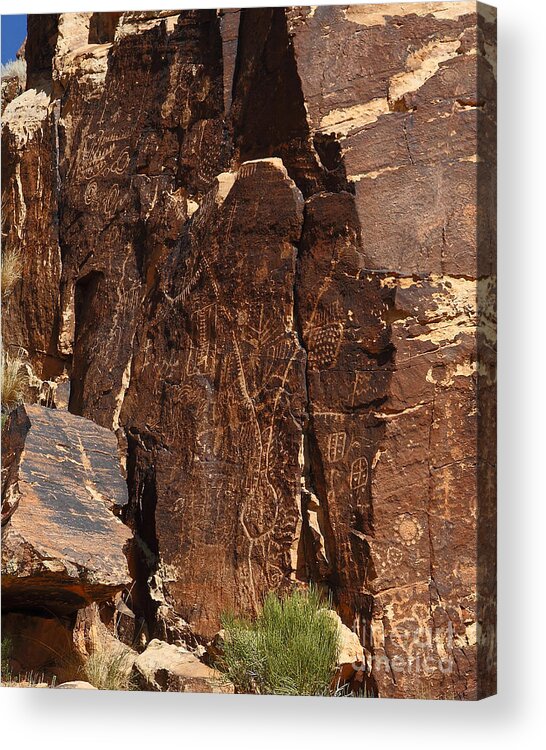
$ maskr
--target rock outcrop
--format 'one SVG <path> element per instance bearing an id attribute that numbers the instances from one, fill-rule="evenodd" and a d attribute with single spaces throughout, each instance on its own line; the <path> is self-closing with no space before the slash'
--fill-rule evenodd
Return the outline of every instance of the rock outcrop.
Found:
<path id="1" fill-rule="evenodd" d="M 12 484 L 6 491 L 10 498 L 10 516 L 2 531 L 2 609 L 37 608 L 59 615 L 70 614 L 92 602 L 109 599 L 132 582 L 125 552 L 132 533 L 113 513 L 116 506 L 119 510 L 127 501 L 127 488 L 120 471 L 115 434 L 85 419 L 65 412 L 37 406 L 26 406 L 29 424 L 18 417 L 23 407 L 9 417 L 28 430 L 18 460 L 17 471 L 12 467 Z"/>
<path id="2" fill-rule="evenodd" d="M 232 684 L 219 673 L 202 663 L 194 655 L 180 647 L 154 639 L 148 644 L 145 651 L 136 658 L 133 669 L 136 681 L 140 689 L 157 692 L 192 692 L 215 693 L 233 693 L 234 689 Z"/>
<path id="3" fill-rule="evenodd" d="M 151 636 L 177 638 L 177 629 L 204 643 L 218 630 L 222 610 L 254 612 L 266 590 L 286 590 L 296 581 L 314 581 L 330 591 L 344 624 L 357 633 L 365 655 L 365 688 L 379 696 L 476 699 L 495 691 L 495 18 L 488 6 L 457 2 L 156 12 L 53 14 L 28 23 L 26 91 L 6 105 L 2 121 L 4 241 L 27 258 L 22 279 L 6 304 L 4 334 L 7 347 L 24 347 L 39 380 L 70 378 L 69 410 L 116 432 L 127 472 L 128 502 L 121 515 L 137 539 L 133 601 Z M 125 562 L 110 566 L 114 588 L 126 580 Z M 8 524 L 23 523 L 22 500 Z"/>

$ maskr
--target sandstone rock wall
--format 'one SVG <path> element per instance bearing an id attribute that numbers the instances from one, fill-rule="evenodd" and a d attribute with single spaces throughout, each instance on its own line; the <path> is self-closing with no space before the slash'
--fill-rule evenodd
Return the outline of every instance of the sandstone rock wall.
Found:
<path id="1" fill-rule="evenodd" d="M 488 6 L 459 2 L 209 11 L 53 15 L 29 25 L 27 91 L 5 106 L 2 132 L 4 241 L 25 254 L 24 275 L 5 312 L 4 339 L 8 347 L 24 347 L 40 378 L 70 374 L 70 410 L 116 431 L 126 464 L 129 502 L 124 516 L 139 542 L 134 599 L 152 634 L 167 639 L 188 626 L 197 639 L 212 635 L 225 608 L 253 612 L 265 591 L 313 580 L 330 590 L 344 622 L 357 632 L 367 652 L 366 682 L 379 696 L 476 698 L 494 692 L 495 272 L 495 18 Z"/>

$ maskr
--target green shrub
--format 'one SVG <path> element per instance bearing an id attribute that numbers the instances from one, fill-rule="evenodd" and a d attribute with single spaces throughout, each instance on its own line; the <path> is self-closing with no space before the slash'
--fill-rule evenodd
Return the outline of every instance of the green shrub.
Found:
<path id="1" fill-rule="evenodd" d="M 237 691 L 264 694 L 291 695 L 329 695 L 335 672 L 339 645 L 339 635 L 336 621 L 327 613 L 324 600 L 316 589 L 305 591 L 295 591 L 283 599 L 272 593 L 266 597 L 262 610 L 254 621 L 227 614 L 222 619 L 225 636 L 224 652 L 218 666 L 234 684 Z"/>

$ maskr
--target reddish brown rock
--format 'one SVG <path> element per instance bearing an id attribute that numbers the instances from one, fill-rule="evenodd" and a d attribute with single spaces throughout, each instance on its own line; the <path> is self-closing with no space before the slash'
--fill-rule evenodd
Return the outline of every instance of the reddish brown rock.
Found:
<path id="1" fill-rule="evenodd" d="M 50 682 L 76 679 L 80 676 L 83 665 L 82 655 L 78 652 L 73 636 L 73 624 L 71 616 L 61 616 L 48 613 L 37 614 L 32 612 L 11 612 L 2 614 L 2 633 L 3 643 L 8 644 L 7 666 L 12 677 L 33 674 Z"/>
<path id="2" fill-rule="evenodd" d="M 445 7 L 429 4 L 248 10 L 240 20 L 238 72 L 232 114 L 237 152 L 242 157 L 259 152 L 282 156 L 290 173 L 308 196 L 300 252 L 296 296 L 302 340 L 308 354 L 307 373 L 310 421 L 307 429 L 303 527 L 306 573 L 329 582 L 346 623 L 354 624 L 374 657 L 371 688 L 381 695 L 418 695 L 427 690 L 436 697 L 476 697 L 494 690 L 494 667 L 477 674 L 482 652 L 494 651 L 494 540 L 491 531 L 494 463 L 481 419 L 494 409 L 494 303 L 489 302 L 494 286 L 494 131 L 495 125 L 494 12 L 467 2 Z M 477 471 L 484 460 L 491 469 Z"/>
<path id="3" fill-rule="evenodd" d="M 131 533 L 112 512 L 115 507 L 120 508 L 127 502 L 127 488 L 119 468 L 116 439 L 112 433 L 87 420 L 59 411 L 30 405 L 27 409 L 30 426 L 19 463 L 18 480 L 18 506 L 2 530 L 2 609 L 41 607 L 55 613 L 70 613 L 90 602 L 109 598 L 131 582 L 125 553 Z"/>
<path id="4" fill-rule="evenodd" d="M 56 127 L 49 87 L 30 89 L 14 99 L 6 107 L 2 116 L 2 242 L 5 252 L 21 253 L 22 275 L 2 309 L 3 347 L 13 355 L 22 347 L 27 350 L 37 375 L 44 380 L 62 372 L 63 365 L 57 341 L 59 318 L 58 302 L 61 265 L 61 253 L 59 244 L 57 188 L 58 166 L 56 162 Z"/>
<path id="5" fill-rule="evenodd" d="M 178 247 L 165 264 L 157 287 L 143 315 L 145 322 L 137 334 L 130 384 L 120 418 L 126 426 L 129 450 L 128 478 L 138 500 L 129 506 L 129 519 L 155 558 L 154 566 L 162 591 L 158 593 L 202 636 L 210 636 L 217 630 L 221 611 L 230 607 L 243 611 L 255 611 L 264 592 L 289 582 L 293 571 L 292 548 L 297 542 L 299 523 L 300 461 L 302 410 L 304 403 L 304 356 L 294 324 L 295 243 L 301 231 L 303 199 L 278 158 L 243 164 L 238 173 L 223 173 L 194 216 Z"/>
<path id="6" fill-rule="evenodd" d="M 318 581 L 330 590 L 345 625 L 356 631 L 367 654 L 365 688 L 381 696 L 473 699 L 495 691 L 495 319 L 495 18 L 488 6 L 459 2 L 201 11 L 52 15 L 30 25 L 26 52 L 31 89 L 8 104 L 2 138 L 8 242 L 33 260 L 7 307 L 6 342 L 27 349 L 39 379 L 53 379 L 64 369 L 71 380 L 70 409 L 116 431 L 127 460 L 129 502 L 123 517 L 137 535 L 140 553 L 134 560 L 134 607 L 151 634 L 174 640 L 207 638 L 217 630 L 222 609 L 254 610 L 265 590 L 285 590 L 294 579 Z M 30 199 L 40 184 L 43 197 L 39 212 Z"/>
<path id="7" fill-rule="evenodd" d="M 316 196 L 308 202 L 301 256 L 300 315 L 307 345 L 311 422 L 309 475 L 320 504 L 325 549 L 329 552 L 329 574 L 347 621 L 369 629 L 375 687 L 380 695 L 476 698 L 494 691 L 494 533 L 492 525 L 494 458 L 494 256 L 495 238 L 494 139 L 495 125 L 494 12 L 484 6 L 479 17 L 473 3 L 455 3 L 450 8 L 427 4 L 289 10 L 288 17 L 311 137 L 335 138 L 348 183 L 353 185 L 360 232 L 353 232 L 364 269 L 336 278 L 335 268 L 342 264 L 343 213 L 337 209 L 338 229 L 332 232 L 327 206 L 339 197 Z M 363 460 L 346 454 L 353 441 L 365 447 Z M 360 303 L 351 297 L 352 276 L 361 279 Z M 331 62 L 320 76 L 311 62 L 318 56 Z M 359 342 L 351 361 L 344 357 L 353 339 Z M 315 333 L 308 310 L 315 312 L 322 329 Z M 367 350 L 372 355 L 371 362 L 358 365 Z M 323 360 L 312 365 L 315 346 Z M 327 310 L 337 294 L 342 304 Z M 343 494 L 349 476 L 352 486 Z"/>
<path id="8" fill-rule="evenodd" d="M 17 507 L 19 500 L 19 489 L 18 485 L 20 460 L 24 447 L 27 434 L 30 427 L 30 421 L 24 406 L 20 405 L 7 415 L 2 415 L 4 422 L 2 426 L 2 458 L 1 481 L 1 522 L 2 526 L 7 522 Z"/>
<path id="9" fill-rule="evenodd" d="M 119 411 L 127 384 L 137 312 L 154 280 L 156 271 L 179 236 L 187 216 L 189 194 L 198 198 L 222 168 L 224 155 L 221 117 L 223 102 L 220 38 L 214 11 L 190 11 L 185 14 L 123 14 L 117 25 L 102 23 L 101 43 L 73 50 L 72 37 L 80 31 L 68 25 L 61 54 L 56 57 L 60 81 L 67 88 L 60 117 L 62 157 L 60 161 L 62 216 L 60 235 L 65 249 L 61 297 L 66 338 L 74 340 L 70 410 L 92 418 L 105 426 L 117 428 Z"/>

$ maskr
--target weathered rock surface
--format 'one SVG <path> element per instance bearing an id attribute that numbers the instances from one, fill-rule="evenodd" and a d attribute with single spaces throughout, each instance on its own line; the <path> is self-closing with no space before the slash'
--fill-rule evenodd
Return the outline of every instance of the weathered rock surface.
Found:
<path id="1" fill-rule="evenodd" d="M 234 689 L 232 684 L 219 673 L 199 661 L 194 655 L 180 647 L 154 639 L 148 645 L 145 651 L 137 657 L 134 663 L 134 675 L 141 690 L 171 692 L 233 693 Z"/>
<path id="2" fill-rule="evenodd" d="M 6 308 L 5 341 L 25 348 L 40 380 L 53 379 L 64 370 L 71 379 L 69 409 L 116 431 L 127 462 L 129 501 L 123 517 L 135 532 L 140 552 L 135 564 L 134 605 L 151 634 L 174 639 L 188 628 L 201 640 L 217 632 L 221 610 L 254 611 L 265 591 L 287 589 L 294 579 L 320 582 L 331 591 L 344 624 L 356 632 L 367 654 L 366 684 L 377 695 L 399 697 L 477 698 L 495 690 L 495 304 L 495 18 L 488 6 L 460 2 L 346 6 L 50 15 L 28 25 L 28 90 L 5 107 L 2 139 L 5 239 L 30 261 Z"/>
<path id="3" fill-rule="evenodd" d="M 133 524 L 144 532 L 152 553 L 159 554 L 158 571 L 165 598 L 198 633 L 211 636 L 217 629 L 219 614 L 228 605 L 242 611 L 257 607 L 262 593 L 289 581 L 293 566 L 291 550 L 299 529 L 300 453 L 304 399 L 304 355 L 294 325 L 295 242 L 301 230 L 303 199 L 278 158 L 244 164 L 237 174 L 222 174 L 199 208 L 179 248 L 164 267 L 155 293 L 150 297 L 141 330 L 137 333 L 131 379 L 121 414 L 129 444 L 128 476 L 141 501 L 133 508 Z M 146 520 L 153 504 L 155 510 L 152 524 Z M 187 576 L 177 576 L 177 570 L 186 570 Z"/>
<path id="4" fill-rule="evenodd" d="M 337 661 L 337 668 L 334 680 L 334 685 L 336 689 L 343 684 L 355 681 L 363 682 L 366 665 L 364 650 L 357 634 L 346 626 L 341 620 L 338 614 L 333 610 L 328 610 L 328 613 L 337 624 L 339 636 L 339 651 Z M 358 681 L 354 679 L 358 677 Z"/>
<path id="5" fill-rule="evenodd" d="M 1 480 L 1 521 L 2 527 L 9 520 L 17 508 L 19 500 L 19 492 L 18 483 L 20 458 L 23 451 L 27 434 L 30 427 L 30 421 L 24 406 L 19 406 L 6 416 L 2 429 L 2 457 Z"/>
<path id="6" fill-rule="evenodd" d="M 92 422 L 68 413 L 30 405 L 26 408 L 30 425 L 19 461 L 17 481 L 17 507 L 2 532 L 2 605 L 4 609 L 43 607 L 55 613 L 70 613 L 91 602 L 109 598 L 131 582 L 125 552 L 131 533 L 113 513 L 114 506 L 121 507 L 127 502 L 127 487 L 120 472 L 115 435 Z"/>

